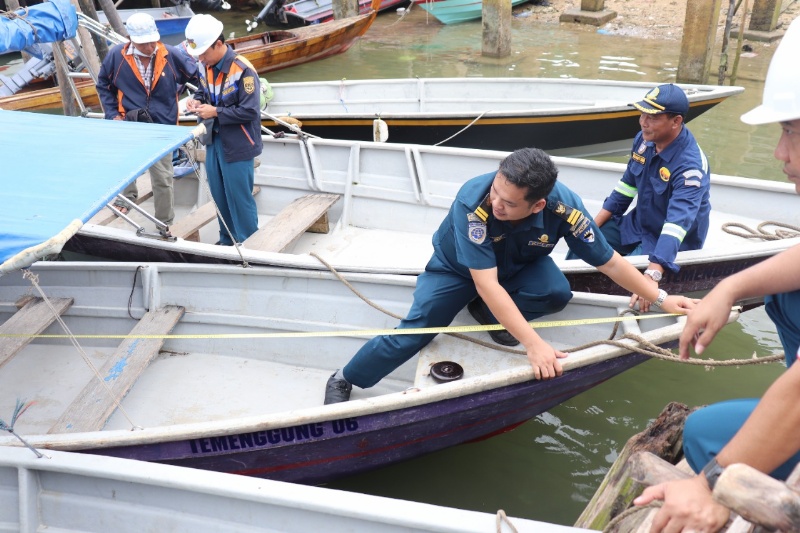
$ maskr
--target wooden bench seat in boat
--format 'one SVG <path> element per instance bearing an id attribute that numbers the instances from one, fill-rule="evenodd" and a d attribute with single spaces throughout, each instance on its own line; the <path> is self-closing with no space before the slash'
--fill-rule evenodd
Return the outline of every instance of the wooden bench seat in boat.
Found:
<path id="1" fill-rule="evenodd" d="M 121 401 L 129 391 L 143 372 L 159 352 L 164 343 L 164 338 L 141 338 L 151 335 L 155 336 L 169 334 L 184 314 L 184 307 L 167 306 L 160 309 L 148 311 L 138 322 L 129 334 L 135 338 L 124 339 L 99 371 L 104 383 L 93 375 L 91 380 L 50 429 L 50 434 L 98 431 L 102 429 L 117 407 L 114 399 Z"/>
<path id="2" fill-rule="evenodd" d="M 18 311 L 4 323 L 0 327 L 0 334 L 4 335 L 0 339 L 0 368 L 17 353 L 33 340 L 33 336 L 15 337 L 5 337 L 5 335 L 20 334 L 39 334 L 55 321 L 56 317 L 47 303 L 41 298 L 28 297 L 17 302 Z M 60 316 L 75 302 L 72 298 L 50 298 L 50 302 Z"/>
<path id="3" fill-rule="evenodd" d="M 189 241 L 199 241 L 199 230 L 207 224 L 216 219 L 217 215 L 214 203 L 210 201 L 199 207 L 187 215 L 178 219 L 170 228 L 170 232 L 173 236 L 182 238 Z M 253 188 L 253 196 L 257 195 L 261 189 L 258 185 Z"/>
<path id="4" fill-rule="evenodd" d="M 325 233 L 329 232 L 328 210 L 341 196 L 336 194 L 318 193 L 320 194 L 311 194 L 298 198 L 285 207 L 254 234 L 245 240 L 243 244 L 247 248 L 273 252 L 282 252 L 290 246 L 307 231 L 318 233 Z"/>

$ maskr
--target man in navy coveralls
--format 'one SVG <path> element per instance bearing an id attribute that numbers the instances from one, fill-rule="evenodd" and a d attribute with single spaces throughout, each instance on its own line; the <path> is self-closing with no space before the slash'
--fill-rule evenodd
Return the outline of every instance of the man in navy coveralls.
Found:
<path id="1" fill-rule="evenodd" d="M 503 324 L 506 331 L 489 332 L 497 343 L 508 345 L 523 344 L 537 379 L 549 379 L 563 373 L 559 359 L 567 355 L 546 344 L 527 322 L 562 310 L 572 297 L 569 283 L 549 255 L 561 237 L 575 253 L 624 288 L 657 304 L 665 311 L 682 313 L 694 306 L 692 299 L 676 296 L 668 296 L 666 292 L 650 285 L 637 270 L 610 247 L 586 211 L 580 198 L 557 180 L 557 169 L 548 155 L 541 150 L 528 148 L 515 151 L 502 161 L 498 171 L 473 178 L 462 186 L 447 216 L 433 237 L 434 252 L 424 272 L 418 276 L 412 308 L 397 328 L 446 327 L 465 305 L 480 324 Z M 435 334 L 377 336 L 364 345 L 344 368 L 336 371 L 327 381 L 325 404 L 348 401 L 353 385 L 363 388 L 371 387 L 414 355 L 434 338 Z"/>

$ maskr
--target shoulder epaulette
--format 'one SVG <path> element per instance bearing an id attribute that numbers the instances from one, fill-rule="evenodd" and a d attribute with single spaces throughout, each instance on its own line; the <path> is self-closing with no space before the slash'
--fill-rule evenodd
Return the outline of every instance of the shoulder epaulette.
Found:
<path id="1" fill-rule="evenodd" d="M 488 193 L 479 206 L 475 209 L 474 213 L 482 222 L 486 223 L 488 219 L 491 208 L 489 204 L 489 197 Z"/>
<path id="2" fill-rule="evenodd" d="M 590 219 L 585 216 L 581 211 L 556 200 L 548 200 L 547 204 L 547 208 L 565 221 L 570 224 L 572 234 L 577 237 L 581 237 L 585 235 L 590 224 Z"/>

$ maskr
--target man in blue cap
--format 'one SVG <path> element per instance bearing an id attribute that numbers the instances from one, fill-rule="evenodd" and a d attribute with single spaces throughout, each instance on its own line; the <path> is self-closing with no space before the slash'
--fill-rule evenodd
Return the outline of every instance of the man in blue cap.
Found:
<path id="1" fill-rule="evenodd" d="M 649 282 L 657 287 L 665 271 L 676 272 L 680 269 L 675 262 L 677 251 L 702 249 L 708 230 L 710 209 L 709 195 L 710 185 L 710 168 L 705 155 L 692 134 L 684 124 L 689 108 L 689 102 L 683 90 L 674 84 L 663 84 L 649 91 L 644 99 L 633 104 L 641 113 L 639 121 L 641 130 L 634 139 L 630 159 L 624 174 L 594 219 L 611 246 L 622 255 L 647 255 L 650 262 L 644 273 Z M 639 304 L 647 311 L 650 302 L 644 301 Z M 636 206 L 626 213 L 635 198 Z"/>

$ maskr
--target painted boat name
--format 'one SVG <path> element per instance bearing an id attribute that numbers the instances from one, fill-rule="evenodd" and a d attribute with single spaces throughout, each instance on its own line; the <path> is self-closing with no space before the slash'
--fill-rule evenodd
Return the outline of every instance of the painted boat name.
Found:
<path id="1" fill-rule="evenodd" d="M 323 437 L 328 432 L 339 434 L 356 431 L 359 427 L 357 418 L 347 418 L 324 423 L 322 422 L 241 434 L 216 437 L 210 437 L 190 440 L 189 443 L 193 454 L 216 453 L 223 451 L 240 450 L 251 448 L 258 448 L 283 443 L 295 442 Z"/>

